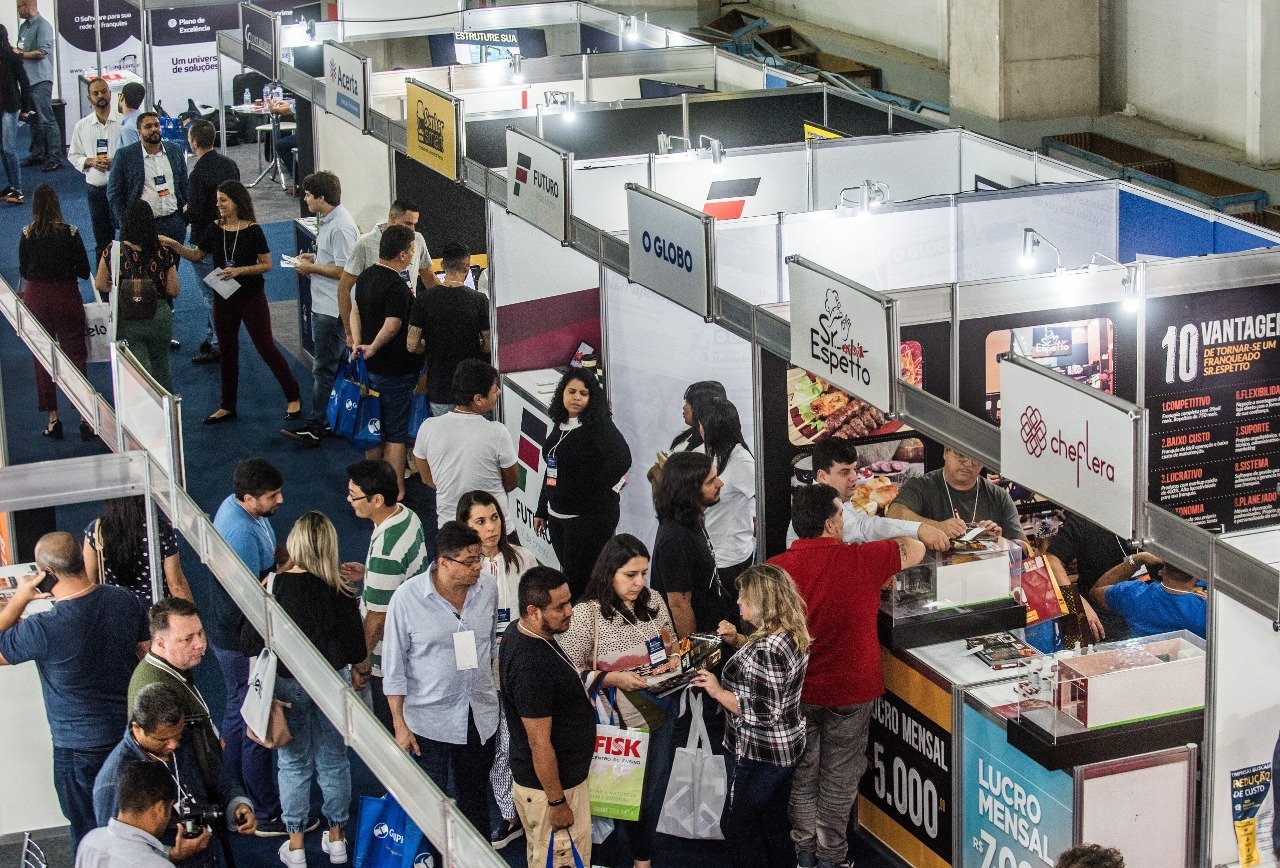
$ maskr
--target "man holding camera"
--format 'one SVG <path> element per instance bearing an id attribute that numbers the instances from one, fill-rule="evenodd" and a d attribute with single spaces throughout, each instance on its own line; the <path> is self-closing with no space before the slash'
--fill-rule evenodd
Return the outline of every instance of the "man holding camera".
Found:
<path id="1" fill-rule="evenodd" d="M 140 689 L 135 700 L 128 730 L 107 759 L 93 788 L 94 806 L 98 822 L 106 825 L 122 806 L 121 783 L 123 774 L 129 767 L 141 763 L 159 763 L 166 768 L 177 785 L 178 823 L 174 826 L 167 825 L 157 836 L 168 848 L 168 860 L 183 868 L 215 868 L 224 860 L 219 858 L 223 851 L 220 845 L 210 846 L 215 828 L 220 842 L 225 838 L 216 824 L 230 816 L 238 833 L 252 834 L 255 823 L 252 807 L 243 794 L 236 793 L 228 803 L 219 797 L 219 790 L 208 787 L 190 738 L 184 738 L 189 718 L 189 704 L 176 688 L 166 683 L 150 683 Z"/>
<path id="2" fill-rule="evenodd" d="M 132 593 L 115 586 L 98 584 L 86 575 L 81 546 L 71 534 L 59 531 L 43 535 L 35 546 L 36 570 L 19 580 L 18 588 L 0 613 L 0 665 L 36 662 L 53 743 L 54 783 L 62 810 L 70 822 L 73 850 L 96 825 L 92 800 L 93 782 L 116 742 L 128 716 L 126 697 L 130 675 L 149 645 L 143 615 Z M 53 597 L 56 607 L 21 617 L 32 601 Z"/>
<path id="3" fill-rule="evenodd" d="M 153 763 L 135 763 L 121 775 L 119 790 L 120 811 L 106 826 L 91 831 L 82 842 L 76 853 L 75 868 L 172 868 L 167 849 L 157 838 L 169 826 L 174 802 L 177 797 L 177 788 L 167 769 Z"/>

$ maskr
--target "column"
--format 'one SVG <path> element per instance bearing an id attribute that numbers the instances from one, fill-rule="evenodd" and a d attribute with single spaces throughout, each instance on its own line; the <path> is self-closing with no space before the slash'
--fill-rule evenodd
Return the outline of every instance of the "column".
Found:
<path id="1" fill-rule="evenodd" d="M 1264 166 L 1280 164 L 1280 0 L 1248 0 L 1246 32 L 1246 159 L 1251 165 Z"/>

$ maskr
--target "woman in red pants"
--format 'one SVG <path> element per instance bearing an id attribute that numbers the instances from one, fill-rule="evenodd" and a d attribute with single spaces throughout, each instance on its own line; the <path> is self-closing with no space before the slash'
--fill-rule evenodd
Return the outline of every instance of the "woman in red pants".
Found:
<path id="1" fill-rule="evenodd" d="M 86 336 L 87 324 L 78 279 L 89 278 L 89 262 L 82 237 L 74 226 L 67 224 L 63 218 L 58 198 L 52 187 L 42 184 L 33 193 L 33 221 L 24 228 L 19 239 L 19 270 L 24 282 L 23 300 L 31 312 L 82 373 L 86 372 L 87 349 Z M 42 432 L 45 437 L 63 439 L 63 427 L 58 415 L 56 390 L 52 380 L 40 361 L 35 360 L 35 374 L 38 408 L 48 413 L 48 424 Z M 81 437 L 87 440 L 93 437 L 93 428 L 82 420 L 80 424 Z"/>
<path id="2" fill-rule="evenodd" d="M 238 181 L 225 181 L 217 187 L 216 206 L 219 216 L 192 248 L 186 247 L 176 240 L 161 235 L 161 243 L 192 263 L 211 255 L 221 277 L 228 281 L 226 290 L 215 290 L 213 309 L 214 325 L 220 346 L 221 400 L 219 409 L 204 419 L 204 424 L 216 424 L 235 418 L 237 405 L 239 330 L 242 323 L 257 350 L 283 389 L 287 403 L 285 419 L 292 420 L 302 419 L 299 386 L 285 358 L 275 344 L 271 329 L 269 308 L 265 295 L 265 273 L 271 269 L 271 255 L 262 228 L 257 224 L 249 191 Z"/>

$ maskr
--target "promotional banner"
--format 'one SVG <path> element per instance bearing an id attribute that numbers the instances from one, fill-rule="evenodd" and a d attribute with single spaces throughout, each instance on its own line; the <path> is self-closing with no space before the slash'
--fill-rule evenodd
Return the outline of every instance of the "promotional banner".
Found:
<path id="1" fill-rule="evenodd" d="M 887 692 L 875 702 L 868 737 L 869 767 L 861 782 L 856 814 L 860 824 L 906 862 L 917 868 L 941 868 L 952 864 L 952 816 L 951 805 L 952 771 L 951 694 L 885 649 L 881 650 Z"/>
<path id="2" fill-rule="evenodd" d="M 412 79 L 406 79 L 407 130 L 406 141 L 406 155 L 439 174 L 456 181 L 461 177 L 460 159 L 466 148 L 459 140 L 464 134 L 463 111 L 462 101 L 442 91 Z"/>
<path id="3" fill-rule="evenodd" d="M 1002 413 L 1000 418 L 1001 476 L 1034 487 L 1039 494 L 1073 511 L 1087 514 L 1091 520 L 1126 539 L 1137 538 L 1137 505 L 1143 486 L 1140 468 L 1135 466 L 1135 450 L 1141 441 L 1141 408 L 1079 383 L 1036 362 L 1010 356 L 1000 363 Z"/>
<path id="4" fill-rule="evenodd" d="M 1234 770 L 1230 773 L 1233 822 L 1239 854 L 1241 868 L 1260 865 L 1261 857 L 1258 847 L 1258 814 L 1265 801 L 1271 786 L 1272 764 L 1268 762 L 1242 769 Z"/>
<path id="5" fill-rule="evenodd" d="M 550 418 L 542 407 L 528 399 L 524 393 L 503 379 L 503 418 L 517 450 L 518 485 L 508 496 L 508 532 L 515 529 L 520 544 L 531 552 L 540 564 L 555 567 L 560 566 L 547 531 L 537 534 L 533 528 L 533 519 L 541 492 L 544 468 L 541 446 L 551 426 Z"/>
<path id="6" fill-rule="evenodd" d="M 1152 299 L 1148 302 L 1146 384 L 1146 405 L 1149 409 L 1149 499 L 1200 526 L 1223 531 L 1280 523 L 1280 423 L 1271 419 L 1280 404 L 1280 284 Z"/>
<path id="7" fill-rule="evenodd" d="M 241 6 L 243 21 L 243 59 L 245 66 L 262 74 L 274 83 L 278 78 L 278 70 L 280 43 L 280 19 L 278 14 L 269 12 L 249 3 L 245 3 Z"/>
<path id="8" fill-rule="evenodd" d="M 645 286 L 706 319 L 711 315 L 711 293 L 715 282 L 714 259 L 714 218 L 689 208 L 637 184 L 626 184 L 628 220 L 629 280 Z"/>
<path id="9" fill-rule="evenodd" d="M 963 710 L 963 797 L 964 847 L 959 865 L 992 868 L 999 866 L 1052 866 L 1059 855 L 1073 845 L 1073 783 L 1071 775 L 1063 771 L 1049 771 L 1008 744 L 1004 729 L 967 704 Z"/>
<path id="10" fill-rule="evenodd" d="M 793 256 L 786 259 L 791 292 L 791 362 L 891 416 L 896 415 L 896 381 L 899 369 L 899 341 L 895 305 L 886 296 L 855 284 L 803 258 Z"/>
<path id="11" fill-rule="evenodd" d="M 56 21 L 60 91 L 66 102 L 66 120 L 68 133 L 81 116 L 79 75 L 98 73 L 95 39 L 95 27 L 101 31 L 102 72 L 124 69 L 141 76 L 141 59 L 140 19 L 138 9 L 124 0 L 99 0 L 99 16 L 95 21 L 93 0 L 61 0 L 56 7 Z M 17 37 L 15 32 L 10 34 L 11 39 Z"/>
<path id="12" fill-rule="evenodd" d="M 150 32 L 153 48 L 153 93 L 149 95 L 153 103 L 162 105 L 174 117 L 186 110 L 188 98 L 198 105 L 217 107 L 217 67 L 216 32 L 222 30 L 236 30 L 239 22 L 237 6 L 224 4 L 150 11 Z"/>
<path id="13" fill-rule="evenodd" d="M 506 134 L 507 154 L 507 212 L 517 216 L 563 242 L 568 242 L 569 230 L 573 155 L 551 145 L 544 140 L 509 127 Z"/>
<path id="14" fill-rule="evenodd" d="M 803 136 L 805 140 L 814 139 L 837 139 L 846 137 L 846 134 L 806 120 L 803 125 Z"/>
<path id="15" fill-rule="evenodd" d="M 370 71 L 368 58 L 344 48 L 333 40 L 326 40 L 323 45 L 323 66 L 326 80 L 325 97 L 325 109 L 331 114 L 344 120 L 363 132 L 368 130 L 367 124 L 369 100 L 369 77 Z"/>

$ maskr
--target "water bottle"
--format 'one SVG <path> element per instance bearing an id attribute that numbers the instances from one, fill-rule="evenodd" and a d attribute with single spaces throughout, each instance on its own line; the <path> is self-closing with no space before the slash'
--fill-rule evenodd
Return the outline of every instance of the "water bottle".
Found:
<path id="1" fill-rule="evenodd" d="M 271 87 L 270 83 L 266 83 L 263 87 L 263 101 L 264 107 L 270 99 L 271 93 Z"/>
<path id="2" fill-rule="evenodd" d="M 252 97 L 249 88 L 245 88 L 243 92 L 242 99 L 242 104 L 248 106 L 252 105 Z"/>
<path id="3" fill-rule="evenodd" d="M 272 93 L 273 99 L 276 101 L 282 101 L 284 97 L 283 86 L 278 83 L 274 87 Z"/>

